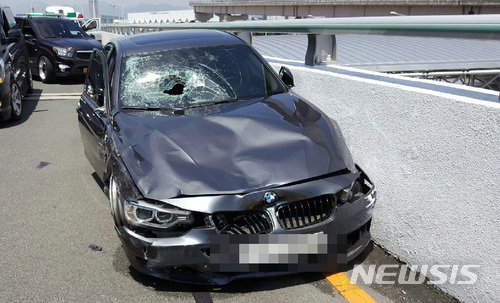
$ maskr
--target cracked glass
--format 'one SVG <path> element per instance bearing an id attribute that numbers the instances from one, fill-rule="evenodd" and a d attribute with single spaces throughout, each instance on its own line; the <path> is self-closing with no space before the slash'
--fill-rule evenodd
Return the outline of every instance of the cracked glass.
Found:
<path id="1" fill-rule="evenodd" d="M 121 69 L 120 92 L 119 96 L 120 104 L 124 107 L 179 108 L 208 104 L 231 100 L 239 100 L 264 97 L 286 91 L 281 83 L 267 67 L 262 63 L 251 49 L 245 45 L 231 45 L 225 46 L 177 49 L 135 55 L 124 58 Z"/>

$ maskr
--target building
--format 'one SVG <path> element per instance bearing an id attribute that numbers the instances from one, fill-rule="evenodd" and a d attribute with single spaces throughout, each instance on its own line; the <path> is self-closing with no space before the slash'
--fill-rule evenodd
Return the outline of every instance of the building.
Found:
<path id="1" fill-rule="evenodd" d="M 152 12 L 130 13 L 127 14 L 128 19 L 128 23 L 137 24 L 151 24 L 176 23 L 182 22 L 185 23 L 192 21 L 190 20 L 195 20 L 195 15 L 193 10 L 174 10 L 172 11 L 162 11 Z"/>

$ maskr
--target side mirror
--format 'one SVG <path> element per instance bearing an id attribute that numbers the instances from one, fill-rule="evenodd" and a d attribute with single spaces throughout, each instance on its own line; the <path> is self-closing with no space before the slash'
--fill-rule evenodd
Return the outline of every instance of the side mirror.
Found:
<path id="1" fill-rule="evenodd" d="M 292 74 L 290 70 L 286 67 L 282 66 L 280 69 L 279 74 L 280 77 L 283 82 L 289 87 L 294 87 L 294 79 Z"/>
<path id="2" fill-rule="evenodd" d="M 96 102 L 99 106 L 103 106 L 104 104 L 105 99 L 105 95 L 104 88 L 102 87 L 97 87 L 96 92 L 97 96 L 96 97 Z"/>
<path id="3" fill-rule="evenodd" d="M 98 21 L 96 20 L 91 20 L 93 19 L 89 20 L 85 23 L 82 26 L 82 28 L 85 32 L 90 30 L 97 29 L 98 25 Z"/>
<path id="4" fill-rule="evenodd" d="M 35 40 L 35 37 L 31 34 L 25 34 L 24 36 L 26 40 L 31 41 Z"/>
<path id="5" fill-rule="evenodd" d="M 98 107 L 94 109 L 94 111 L 95 115 L 99 117 L 103 117 L 105 113 L 105 109 L 104 106 L 100 106 L 102 107 Z"/>
<path id="6" fill-rule="evenodd" d="M 104 98 L 104 89 L 101 87 L 97 87 L 96 92 L 99 97 Z"/>
<path id="7" fill-rule="evenodd" d="M 93 34 L 88 35 L 93 39 L 96 39 L 95 35 Z"/>
<path id="8" fill-rule="evenodd" d="M 85 91 L 88 95 L 92 96 L 94 94 L 94 90 L 92 86 L 88 81 L 88 79 L 86 79 L 85 87 Z"/>
<path id="9" fill-rule="evenodd" d="M 21 40 L 22 35 L 19 29 L 17 29 L 13 28 L 15 29 L 10 29 L 8 32 L 8 42 L 11 43 L 22 41 Z"/>

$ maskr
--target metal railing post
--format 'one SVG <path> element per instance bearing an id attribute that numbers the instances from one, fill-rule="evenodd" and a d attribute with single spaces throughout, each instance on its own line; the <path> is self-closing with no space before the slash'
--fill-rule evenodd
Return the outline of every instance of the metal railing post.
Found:
<path id="1" fill-rule="evenodd" d="M 240 38 L 247 43 L 247 44 L 252 45 L 252 32 L 238 32 L 237 35 Z"/>
<path id="2" fill-rule="evenodd" d="M 305 65 L 313 66 L 325 61 L 330 56 L 331 61 L 336 61 L 336 39 L 335 35 L 315 34 L 308 34 L 308 44 L 305 59 Z"/>

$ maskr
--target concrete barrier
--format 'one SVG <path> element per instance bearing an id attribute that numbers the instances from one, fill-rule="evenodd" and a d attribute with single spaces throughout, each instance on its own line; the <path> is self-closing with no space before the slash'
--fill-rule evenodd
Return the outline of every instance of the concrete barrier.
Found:
<path id="1" fill-rule="evenodd" d="M 110 32 L 101 31 L 98 33 L 100 33 L 102 41 L 100 42 L 104 45 L 105 45 L 111 40 L 114 38 L 123 36 L 119 34 L 110 33 Z"/>
<path id="2" fill-rule="evenodd" d="M 481 265 L 471 270 L 478 275 L 478 282 L 472 285 L 460 285 L 447 282 L 437 286 L 460 300 L 468 302 L 500 302 L 500 296 L 500 252 L 499 186 L 500 182 L 500 106 L 498 102 L 498 92 L 379 74 L 344 68 L 330 67 L 309 68 L 300 63 L 271 61 L 274 68 L 287 64 L 295 76 L 296 92 L 314 103 L 339 123 L 354 158 L 374 181 L 378 189 L 378 202 L 375 212 L 372 228 L 373 240 L 405 263 L 419 265 Z M 452 268 L 440 270 L 451 275 Z"/>

